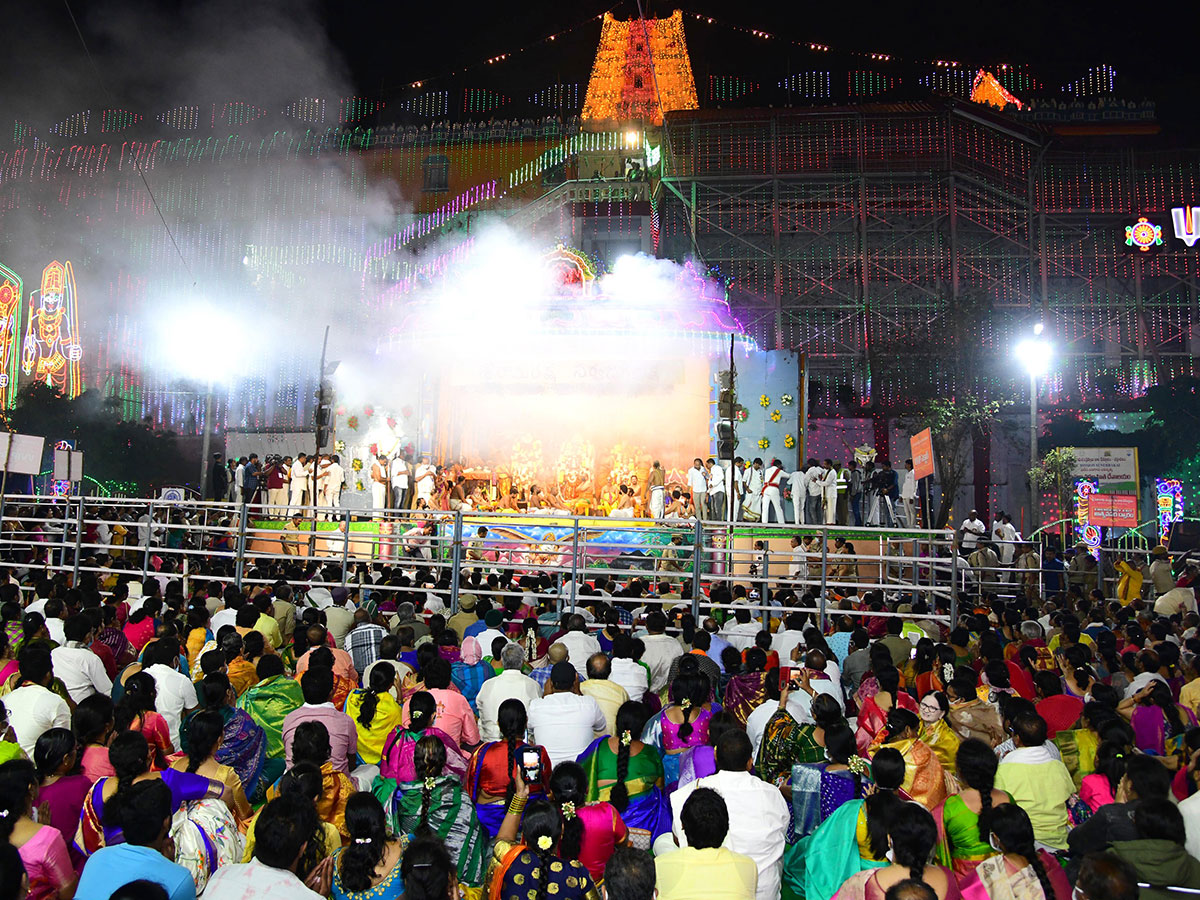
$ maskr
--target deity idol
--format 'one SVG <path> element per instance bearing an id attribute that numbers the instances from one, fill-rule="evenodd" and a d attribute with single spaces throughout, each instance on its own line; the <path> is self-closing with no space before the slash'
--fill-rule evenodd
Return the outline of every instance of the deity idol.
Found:
<path id="1" fill-rule="evenodd" d="M 17 383 L 17 362 L 18 358 L 17 343 L 22 314 L 22 283 L 19 276 L 0 264 L 0 406 L 11 406 L 15 398 Z"/>
<path id="2" fill-rule="evenodd" d="M 65 264 L 55 261 L 44 269 L 37 299 L 33 301 L 22 351 L 22 368 L 25 373 L 70 397 L 75 397 L 81 392 L 80 361 L 82 353 L 78 332 L 78 322 L 73 269 L 69 261 Z"/>

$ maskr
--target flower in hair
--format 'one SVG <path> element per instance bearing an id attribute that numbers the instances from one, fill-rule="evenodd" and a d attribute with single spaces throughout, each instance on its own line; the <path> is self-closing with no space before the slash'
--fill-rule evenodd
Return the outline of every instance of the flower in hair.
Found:
<path id="1" fill-rule="evenodd" d="M 870 773 L 870 765 L 868 761 L 861 756 L 853 755 L 848 760 L 847 765 L 851 772 L 861 777 L 867 777 Z"/>
<path id="2" fill-rule="evenodd" d="M 942 678 L 943 682 L 948 682 L 953 679 L 955 670 L 953 664 L 949 663 L 944 663 L 942 667 Z"/>
<path id="3" fill-rule="evenodd" d="M 686 711 L 690 709 L 692 705 L 690 699 L 685 698 L 680 701 L 679 705 L 682 710 Z"/>
<path id="4" fill-rule="evenodd" d="M 620 736 L 620 744 L 625 747 L 629 747 L 632 742 L 632 733 L 628 730 L 624 730 Z"/>
<path id="5" fill-rule="evenodd" d="M 354 844 L 370 844 L 373 840 L 369 837 L 360 837 L 354 839 Z"/>
<path id="6" fill-rule="evenodd" d="M 562 804 L 561 810 L 564 818 L 569 820 L 574 818 L 576 815 L 576 807 L 573 802 L 567 801 Z"/>
<path id="7" fill-rule="evenodd" d="M 431 790 L 435 787 L 436 783 L 436 777 L 426 777 L 424 780 L 424 786 L 426 790 Z"/>
<path id="8" fill-rule="evenodd" d="M 549 851 L 553 845 L 553 841 L 551 837 L 547 835 L 543 835 L 538 838 L 537 843 L 538 848 L 543 851 Z"/>

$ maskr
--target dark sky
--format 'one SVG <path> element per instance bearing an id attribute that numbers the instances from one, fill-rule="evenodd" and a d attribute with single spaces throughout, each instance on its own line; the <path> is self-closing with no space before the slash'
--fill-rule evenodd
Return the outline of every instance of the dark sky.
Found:
<path id="1" fill-rule="evenodd" d="M 88 62 L 62 0 L 40 0 L 32 3 L 9 3 L 5 19 L 10 40 L 0 58 L 0 119 L 6 132 L 9 118 L 67 114 L 70 110 L 112 104 L 136 108 L 164 102 L 211 102 L 237 95 L 267 103 L 306 86 L 316 90 L 333 83 L 398 102 L 410 94 L 405 86 L 418 77 L 456 88 L 466 84 L 523 92 L 557 80 L 584 82 L 599 31 L 598 20 L 505 62 L 448 76 L 493 54 L 512 51 L 601 13 L 611 0 L 486 4 L 357 0 L 70 0 L 100 74 Z M 778 35 L 768 42 L 722 27 L 687 21 L 687 33 L 699 82 L 709 73 L 740 74 L 767 79 L 815 64 L 814 55 L 783 40 L 822 42 L 835 49 L 887 52 L 900 59 L 955 58 L 966 62 L 1029 62 L 1051 82 L 1105 61 L 1117 68 L 1126 95 L 1156 99 L 1165 118 L 1183 127 L 1193 122 L 1190 103 L 1195 87 L 1186 76 L 1191 57 L 1171 26 L 1171 11 L 1165 7 L 1151 15 L 1137 14 L 1127 2 L 941 2 L 874 4 L 741 4 L 706 1 L 685 3 L 682 9 Z M 636 4 L 627 0 L 615 6 L 620 18 L 636 14 Z M 647 14 L 667 14 L 676 4 L 648 3 Z"/>

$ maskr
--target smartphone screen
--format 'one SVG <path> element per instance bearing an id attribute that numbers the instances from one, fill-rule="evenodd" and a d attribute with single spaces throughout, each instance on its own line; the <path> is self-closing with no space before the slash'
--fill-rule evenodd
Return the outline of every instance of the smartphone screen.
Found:
<path id="1" fill-rule="evenodd" d="M 527 747 L 522 749 L 520 756 L 520 764 L 522 776 L 526 783 L 531 784 L 541 780 L 540 752 L 535 748 L 531 747 Z"/>

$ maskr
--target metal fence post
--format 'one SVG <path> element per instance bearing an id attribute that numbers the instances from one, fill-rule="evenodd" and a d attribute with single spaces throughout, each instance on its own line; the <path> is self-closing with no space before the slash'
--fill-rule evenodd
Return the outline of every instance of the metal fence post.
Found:
<path id="1" fill-rule="evenodd" d="M 697 606 L 701 593 L 701 563 L 704 539 L 702 523 L 698 517 L 695 524 L 693 551 L 692 594 Z"/>
<path id="2" fill-rule="evenodd" d="M 821 587 L 819 601 L 819 626 L 823 634 L 825 629 L 827 612 L 828 558 L 828 529 L 824 528 L 821 532 Z"/>
<path id="3" fill-rule="evenodd" d="M 957 615 L 959 584 L 958 571 L 958 554 L 953 538 L 950 543 L 951 564 L 950 625 L 952 631 L 957 625 Z"/>
<path id="4" fill-rule="evenodd" d="M 238 538 L 236 550 L 235 573 L 235 587 L 240 591 L 243 585 L 244 562 L 245 558 L 247 521 L 247 503 L 243 499 L 239 520 Z"/>
<path id="5" fill-rule="evenodd" d="M 74 554 L 74 559 L 72 577 L 72 586 L 77 586 L 79 571 L 85 518 L 84 511 L 84 497 L 81 492 L 78 498 L 79 502 L 79 507 L 76 525 L 76 536 Z"/>
<path id="6" fill-rule="evenodd" d="M 451 552 L 452 579 L 451 584 L 451 613 L 455 615 L 458 611 L 460 579 L 460 573 L 462 529 L 462 513 L 461 508 L 455 511 Z"/>
<path id="7" fill-rule="evenodd" d="M 349 533 L 351 521 L 351 515 L 348 507 L 344 513 L 344 531 L 342 561 L 342 576 L 341 585 L 343 588 L 347 586 L 348 575 L 347 571 L 349 555 L 349 546 L 350 542 Z"/>
<path id="8" fill-rule="evenodd" d="M 570 596 L 571 610 L 575 612 L 577 600 L 578 580 L 579 536 L 579 518 L 575 516 L 574 524 L 572 559 L 571 591 Z"/>
<path id="9" fill-rule="evenodd" d="M 762 590 L 760 598 L 763 604 L 760 613 L 763 625 L 763 630 L 770 631 L 770 619 L 768 593 L 770 555 L 769 544 L 766 549 L 764 551 L 762 561 Z"/>
<path id="10" fill-rule="evenodd" d="M 148 576 L 150 555 L 154 532 L 154 501 L 150 500 L 148 507 L 148 517 L 146 542 L 143 554 L 142 577 L 143 582 Z"/>

